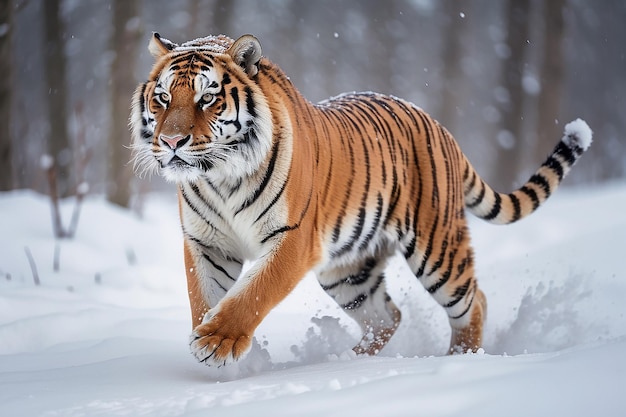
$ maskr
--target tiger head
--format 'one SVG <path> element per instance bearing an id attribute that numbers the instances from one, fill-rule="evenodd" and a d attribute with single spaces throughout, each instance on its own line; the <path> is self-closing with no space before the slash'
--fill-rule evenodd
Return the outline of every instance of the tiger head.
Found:
<path id="1" fill-rule="evenodd" d="M 271 146 L 271 120 L 269 107 L 256 82 L 261 56 L 260 44 L 254 36 L 246 35 L 234 41 L 224 36 L 203 38 L 179 45 L 162 38 L 155 32 L 148 47 L 156 61 L 147 82 L 140 84 L 134 94 L 130 121 L 136 172 L 140 173 L 157 171 L 169 181 L 180 182 L 196 182 L 201 176 L 235 177 L 253 173 L 259 167 Z"/>

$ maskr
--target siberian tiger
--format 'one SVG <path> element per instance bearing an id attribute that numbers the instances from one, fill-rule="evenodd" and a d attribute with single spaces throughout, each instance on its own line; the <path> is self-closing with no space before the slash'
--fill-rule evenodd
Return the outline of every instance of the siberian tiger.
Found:
<path id="1" fill-rule="evenodd" d="M 177 184 L 180 216 L 184 238 L 184 256 L 192 320 L 191 350 L 198 360 L 211 365 L 222 365 L 241 359 L 250 348 L 254 331 L 267 314 L 290 293 L 308 271 L 314 271 L 323 289 L 362 327 L 363 336 L 353 349 L 358 354 L 376 354 L 385 346 L 400 324 L 401 312 L 385 290 L 385 265 L 390 256 L 400 252 L 423 286 L 446 311 L 452 329 L 449 353 L 475 351 L 480 347 L 488 304 L 474 277 L 474 261 L 464 210 L 492 223 L 508 224 L 526 217 L 546 201 L 591 142 L 591 131 L 582 119 L 566 125 L 564 136 L 544 163 L 521 188 L 507 195 L 493 191 L 478 175 L 449 132 L 418 107 L 399 98 L 371 93 L 347 94 L 316 104 L 306 101 L 279 67 L 263 57 L 258 39 L 248 34 L 235 41 L 224 36 L 202 38 L 179 45 L 154 34 L 148 47 L 156 61 L 147 81 L 138 86 L 132 102 L 131 123 L 136 171 L 156 171 Z M 242 269 L 245 260 L 253 262 L 249 269 Z"/>

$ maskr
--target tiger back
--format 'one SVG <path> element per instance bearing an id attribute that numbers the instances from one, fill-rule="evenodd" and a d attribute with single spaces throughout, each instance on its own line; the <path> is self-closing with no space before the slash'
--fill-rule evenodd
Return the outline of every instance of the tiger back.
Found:
<path id="1" fill-rule="evenodd" d="M 254 331 L 269 311 L 287 296 L 309 270 L 315 272 L 322 288 L 362 327 L 363 336 L 353 349 L 358 354 L 377 354 L 386 344 L 400 324 L 401 312 L 387 293 L 385 268 L 390 257 L 401 252 L 414 275 L 447 313 L 452 330 L 449 352 L 477 350 L 481 345 L 487 302 L 474 277 L 474 261 L 465 215 L 466 209 L 487 221 L 504 224 L 520 220 L 538 208 L 548 198 L 591 142 L 591 132 L 583 121 L 572 122 L 550 156 L 521 188 L 509 194 L 496 193 L 480 178 L 448 131 L 418 107 L 399 98 L 371 93 L 342 95 L 315 105 L 301 95 L 280 68 L 262 56 L 259 40 L 248 34 L 235 41 L 225 37 L 208 37 L 177 45 L 154 34 L 149 48 L 156 61 L 147 81 L 138 87 L 133 99 L 131 121 L 136 169 L 140 172 L 157 172 L 177 185 L 192 322 L 191 350 L 200 362 L 217 366 L 240 359 L 250 348 Z M 251 268 L 243 269 L 244 261 L 251 261 Z"/>

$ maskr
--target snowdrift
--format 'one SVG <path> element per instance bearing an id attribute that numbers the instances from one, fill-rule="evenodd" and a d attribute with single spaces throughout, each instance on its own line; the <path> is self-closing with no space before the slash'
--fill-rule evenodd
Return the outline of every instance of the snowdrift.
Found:
<path id="1" fill-rule="evenodd" d="M 215 369 L 198 364 L 189 353 L 187 343 L 190 325 L 182 260 L 182 244 L 174 195 L 151 194 L 142 217 L 111 206 L 98 197 L 87 198 L 75 239 L 58 241 L 53 240 L 48 198 L 26 190 L 0 195 L 0 416 L 191 416 L 220 415 L 327 416 L 351 414 L 364 416 L 477 416 L 586 415 L 623 416 L 626 412 L 626 302 L 626 185 L 616 184 L 599 187 L 558 191 L 544 207 L 527 220 L 511 226 L 491 226 L 474 219 L 471 223 L 479 281 L 490 302 L 483 353 L 443 357 L 450 337 L 446 317 L 398 258 L 389 268 L 388 289 L 403 311 L 403 323 L 392 340 L 378 357 L 356 358 L 349 349 L 359 338 L 358 329 L 317 286 L 314 276 L 308 275 L 290 296 L 269 315 L 256 332 L 254 348 L 247 359 L 231 367 Z M 69 217 L 72 201 L 66 201 L 63 208 Z M 35 286 L 33 266 L 42 284 Z M 31 266 L 25 252 L 32 254 Z"/>

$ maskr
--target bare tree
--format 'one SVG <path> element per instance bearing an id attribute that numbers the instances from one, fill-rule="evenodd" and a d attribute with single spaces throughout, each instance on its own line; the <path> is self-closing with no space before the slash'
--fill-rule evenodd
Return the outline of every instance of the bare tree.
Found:
<path id="1" fill-rule="evenodd" d="M 236 37 L 242 34 L 230 33 L 233 13 L 236 6 L 236 0 L 212 0 L 208 1 L 196 0 L 189 0 L 188 7 L 190 17 L 189 24 L 185 35 L 188 39 L 178 39 L 179 42 L 197 37 L 202 37 L 210 35 L 218 35 L 222 34 L 232 37 Z"/>
<path id="2" fill-rule="evenodd" d="M 363 4 L 364 12 L 370 19 L 370 24 L 371 30 L 365 32 L 370 38 L 366 40 L 370 46 L 368 51 L 370 66 L 367 70 L 374 79 L 371 89 L 388 94 L 392 89 L 392 80 L 388 75 L 392 66 L 395 50 L 394 46 L 396 42 L 393 34 L 390 30 L 391 24 L 398 14 L 396 11 L 397 5 L 397 1 L 390 1 L 384 7 L 380 7 L 380 2 L 371 0 Z"/>
<path id="3" fill-rule="evenodd" d="M 11 48 L 13 25 L 12 12 L 13 6 L 11 2 L 7 1 L 0 1 L 0 74 L 4 74 L 0 77 L 0 120 L 4 121 L 0 126 L 0 164 L 2 171 L 0 178 L 0 191 L 5 191 L 10 190 L 14 187 L 13 157 L 13 150 L 10 120 L 12 120 L 11 116 L 12 88 L 12 68 L 13 64 Z"/>
<path id="4" fill-rule="evenodd" d="M 514 185 L 523 159 L 523 108 L 525 96 L 522 83 L 525 49 L 527 42 L 529 30 L 529 18 L 530 0 L 509 0 L 506 8 L 507 18 L 507 42 L 509 53 L 503 64 L 502 73 L 503 90 L 502 95 L 508 96 L 503 104 L 502 130 L 499 134 L 499 145 L 495 167 L 495 174 L 492 181 L 495 188 L 504 191 L 511 189 Z"/>
<path id="5" fill-rule="evenodd" d="M 210 34 L 217 35 L 222 34 L 234 37 L 241 35 L 242 34 L 232 34 L 228 32 L 231 30 L 231 23 L 234 10 L 233 10 L 235 1 L 230 0 L 216 0 L 214 3 L 212 27 L 206 29 L 212 33 L 207 33 L 203 36 Z"/>
<path id="6" fill-rule="evenodd" d="M 544 32 L 542 64 L 540 69 L 541 89 L 539 96 L 537 133 L 536 138 L 537 142 L 534 147 L 534 158 L 539 161 L 546 156 L 560 132 L 560 128 L 556 122 L 559 116 L 561 98 L 563 91 L 564 70 L 563 55 L 564 24 L 563 11 L 566 0 L 551 0 L 544 3 Z"/>
<path id="7" fill-rule="evenodd" d="M 465 19 L 458 19 L 460 3 L 453 0 L 447 0 L 439 3 L 443 9 L 441 14 L 443 37 L 443 81 L 441 101 L 437 117 L 440 121 L 452 131 L 455 131 L 455 124 L 457 119 L 459 98 L 459 87 L 463 78 L 461 63 L 462 57 L 462 40 L 466 30 Z"/>
<path id="8" fill-rule="evenodd" d="M 107 198 L 110 202 L 125 207 L 129 207 L 131 195 L 132 167 L 129 163 L 130 155 L 128 148 L 130 141 L 130 133 L 128 127 L 129 108 L 134 90 L 137 83 L 134 75 L 136 64 L 141 33 L 139 14 L 139 2 L 135 0 L 114 0 L 113 5 L 113 35 L 111 41 L 111 47 L 115 53 L 115 57 L 112 63 L 111 72 L 110 98 L 111 114 L 108 144 L 109 150 L 108 155 Z"/>
<path id="9" fill-rule="evenodd" d="M 47 96 L 48 128 L 48 152 L 55 160 L 57 167 L 58 193 L 60 197 L 66 197 L 72 192 L 70 188 L 73 183 L 71 176 L 72 155 L 67 126 L 67 99 L 66 64 L 64 49 L 64 40 L 65 26 L 60 13 L 60 0 L 47 0 L 43 2 L 44 8 L 44 60 L 46 81 L 48 89 Z"/>

